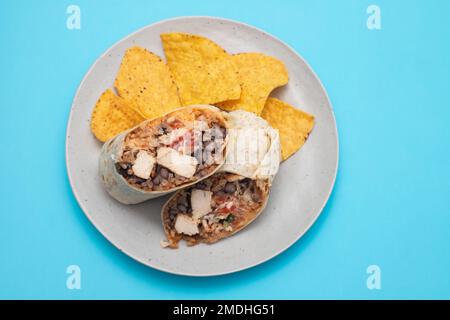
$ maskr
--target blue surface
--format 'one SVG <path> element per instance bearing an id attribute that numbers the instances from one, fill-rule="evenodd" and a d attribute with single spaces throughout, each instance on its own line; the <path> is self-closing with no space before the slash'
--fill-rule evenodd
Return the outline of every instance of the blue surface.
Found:
<path id="1" fill-rule="evenodd" d="M 2 155 L 0 217 L 0 298 L 195 298 L 450 298 L 450 89 L 449 1 L 373 1 L 381 7 L 382 29 L 375 31 L 366 28 L 366 8 L 372 1 L 262 1 L 71 1 L 8 1 L 0 0 L 0 69 L 1 111 L 0 144 Z M 109 244 L 87 220 L 72 195 L 65 169 L 65 130 L 73 96 L 83 76 L 98 56 L 118 40 L 135 30 L 162 19 L 184 15 L 205 15 L 225 17 L 248 23 L 263 29 L 291 45 L 308 61 L 324 83 L 334 107 L 340 135 L 340 168 L 334 192 L 320 219 L 303 238 L 286 252 L 267 263 L 240 273 L 213 278 L 188 278 L 161 273 L 136 263 Z M 66 285 L 66 266 L 79 264 L 82 274 L 82 290 L 67 290 Z M 368 290 L 366 268 L 374 263 L 382 269 L 382 290 Z M 72 3 L 81 7 L 82 30 L 68 30 L 66 9 Z"/>

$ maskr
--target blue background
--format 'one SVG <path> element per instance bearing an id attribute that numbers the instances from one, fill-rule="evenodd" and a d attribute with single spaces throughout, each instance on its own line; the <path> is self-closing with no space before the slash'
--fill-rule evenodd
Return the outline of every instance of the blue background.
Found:
<path id="1" fill-rule="evenodd" d="M 0 0 L 0 102 L 1 110 L 0 143 L 2 159 L 0 205 L 0 298 L 56 298 L 69 299 L 92 298 L 340 298 L 450 298 L 450 40 L 450 1 L 333 1 L 141 1 L 8 1 Z M 65 169 L 65 130 L 73 96 L 83 76 L 97 57 L 118 40 L 141 27 L 166 18 L 185 15 L 208 15 L 235 19 L 263 29 L 291 45 L 308 61 L 324 83 L 334 107 L 340 136 L 340 167 L 335 189 L 326 208 L 318 221 L 302 239 L 280 256 L 253 269 L 230 275 L 212 278 L 193 278 L 168 275 L 140 265 L 117 250 L 105 240 L 87 220 L 72 195 Z M 366 28 L 366 7 L 373 3 L 381 6 L 382 30 L 372 31 Z M 80 265 L 82 273 L 82 290 L 66 289 L 66 267 L 72 264 Z M 382 290 L 368 290 L 366 286 L 366 267 L 372 264 L 380 266 L 382 273 Z M 71 3 L 81 7 L 82 30 L 66 29 L 66 9 Z"/>

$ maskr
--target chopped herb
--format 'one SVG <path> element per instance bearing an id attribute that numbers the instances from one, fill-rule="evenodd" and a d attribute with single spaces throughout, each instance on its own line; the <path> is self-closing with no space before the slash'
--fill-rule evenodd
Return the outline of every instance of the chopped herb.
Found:
<path id="1" fill-rule="evenodd" d="M 226 218 L 226 222 L 231 223 L 233 222 L 235 217 L 233 217 L 235 216 L 231 214 L 227 216 L 229 217 Z"/>

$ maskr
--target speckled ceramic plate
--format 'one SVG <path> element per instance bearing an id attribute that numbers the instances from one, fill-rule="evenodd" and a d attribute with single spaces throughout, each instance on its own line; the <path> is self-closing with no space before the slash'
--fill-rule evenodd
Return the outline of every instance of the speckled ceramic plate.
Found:
<path id="1" fill-rule="evenodd" d="M 195 276 L 209 276 L 230 273 L 254 266 L 272 258 L 288 248 L 303 235 L 318 217 L 330 195 L 335 179 L 338 160 L 338 143 L 336 125 L 331 105 L 326 93 L 318 78 L 302 58 L 288 46 L 271 35 L 248 25 L 224 19 L 207 17 L 181 17 L 160 22 L 141 29 L 115 44 L 98 59 L 87 73 L 76 94 L 68 122 L 66 144 L 66 159 L 69 178 L 75 197 L 88 218 L 105 237 L 119 249 L 134 259 L 148 266 L 171 273 Z M 191 248 L 181 244 L 179 250 L 161 249 L 160 241 L 164 236 L 160 218 L 160 210 L 167 197 L 156 199 L 137 205 L 124 206 L 108 196 L 101 184 L 97 171 L 97 163 L 101 145 L 90 132 L 89 124 L 92 108 L 101 93 L 112 85 L 125 50 L 134 45 L 140 45 L 164 57 L 159 35 L 165 32 L 184 32 L 198 34 L 210 38 L 231 53 L 250 52 L 261 52 L 276 57 L 285 63 L 289 72 L 290 80 L 288 85 L 271 94 L 316 116 L 316 125 L 305 146 L 292 157 L 283 163 L 273 185 L 268 205 L 259 218 L 238 234 L 212 245 L 199 245 Z"/>

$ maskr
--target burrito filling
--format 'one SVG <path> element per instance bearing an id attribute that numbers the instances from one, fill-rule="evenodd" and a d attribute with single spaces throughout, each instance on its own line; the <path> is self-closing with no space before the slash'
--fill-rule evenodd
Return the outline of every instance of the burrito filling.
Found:
<path id="1" fill-rule="evenodd" d="M 174 248 L 178 248 L 178 242 L 182 239 L 186 240 L 189 245 L 194 245 L 200 242 L 212 243 L 226 237 L 243 228 L 256 217 L 264 205 L 268 191 L 267 185 L 261 180 L 254 180 L 230 173 L 219 173 L 189 188 L 180 191 L 170 199 L 164 210 L 163 217 L 163 222 L 168 240 L 167 246 Z"/>
<path id="2" fill-rule="evenodd" d="M 227 131 L 223 120 L 216 114 L 199 109 L 195 109 L 188 111 L 176 111 L 164 117 L 145 122 L 128 133 L 124 140 L 124 146 L 121 156 L 116 162 L 116 169 L 127 181 L 131 185 L 146 191 L 165 191 L 181 185 L 195 181 L 213 172 L 222 162 Z"/>

